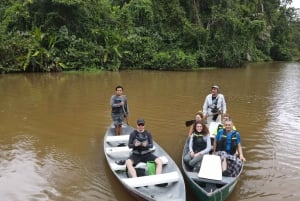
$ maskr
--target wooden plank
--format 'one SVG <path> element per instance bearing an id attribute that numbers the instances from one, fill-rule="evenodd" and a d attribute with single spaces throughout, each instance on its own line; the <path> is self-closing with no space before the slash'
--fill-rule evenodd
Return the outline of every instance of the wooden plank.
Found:
<path id="1" fill-rule="evenodd" d="M 222 177 L 222 180 L 212 180 L 198 177 L 198 173 L 194 172 L 186 172 L 187 176 L 193 180 L 197 182 L 202 182 L 216 184 L 227 184 L 232 182 L 237 178 L 233 177 Z"/>
<path id="2" fill-rule="evenodd" d="M 178 172 L 174 171 L 174 172 L 167 173 L 155 175 L 145 176 L 141 177 L 129 178 L 124 178 L 123 177 L 122 182 L 131 187 L 139 187 L 152 185 L 164 183 L 168 183 L 175 182 L 179 180 L 179 176 Z"/>
<path id="3" fill-rule="evenodd" d="M 218 122 L 210 122 L 209 127 L 209 132 L 211 137 L 214 136 L 215 136 L 214 133 L 217 129 L 219 124 L 221 123 Z"/>
<path id="4" fill-rule="evenodd" d="M 122 153 L 126 153 L 130 154 L 128 153 L 133 149 L 131 149 L 127 146 L 123 146 L 121 147 L 110 147 L 106 148 L 106 153 L 109 155 L 114 154 L 112 155 Z"/>
<path id="5" fill-rule="evenodd" d="M 120 135 L 118 136 L 107 136 L 106 138 L 106 142 L 128 142 L 129 138 L 129 135 Z"/>
<path id="6" fill-rule="evenodd" d="M 126 165 L 125 164 L 123 165 L 119 165 L 114 162 L 110 163 L 110 166 L 112 170 L 117 171 L 125 171 L 126 169 Z"/>
<path id="7" fill-rule="evenodd" d="M 215 155 L 204 155 L 203 158 L 200 170 L 198 174 L 199 177 L 202 178 L 213 180 L 222 180 L 222 173 L 221 160 L 219 156 Z"/>
<path id="8" fill-rule="evenodd" d="M 109 147 L 105 149 L 107 150 L 105 150 L 108 155 L 112 157 L 116 157 L 120 158 L 123 157 L 127 158 L 132 150 L 132 148 L 131 150 L 128 146 L 124 146 L 122 147 Z M 154 151 L 155 149 L 155 145 L 151 150 Z"/>
<path id="9" fill-rule="evenodd" d="M 108 156 L 115 158 L 128 158 L 130 153 L 133 150 L 128 148 L 130 147 L 126 146 L 122 146 L 124 147 L 109 147 L 105 149 L 106 152 Z"/>
<path id="10" fill-rule="evenodd" d="M 123 165 L 119 165 L 114 162 L 110 163 L 110 166 L 112 170 L 117 171 L 124 171 L 126 170 L 126 166 L 125 164 Z M 158 157 L 162 160 L 163 164 L 164 165 L 168 163 L 168 158 L 164 156 L 163 156 Z M 146 167 L 146 163 L 144 163 L 141 162 L 135 166 L 138 167 L 144 167 L 144 168 Z"/>

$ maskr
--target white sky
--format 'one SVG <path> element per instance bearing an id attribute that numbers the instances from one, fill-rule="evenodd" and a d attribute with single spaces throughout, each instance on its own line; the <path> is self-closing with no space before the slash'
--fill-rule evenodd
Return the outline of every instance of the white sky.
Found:
<path id="1" fill-rule="evenodd" d="M 300 8 L 300 0 L 293 0 L 293 2 L 291 6 L 296 8 Z"/>

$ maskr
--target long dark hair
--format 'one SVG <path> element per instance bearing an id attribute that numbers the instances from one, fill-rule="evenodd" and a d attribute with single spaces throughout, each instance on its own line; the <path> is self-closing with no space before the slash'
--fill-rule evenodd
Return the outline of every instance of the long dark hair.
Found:
<path id="1" fill-rule="evenodd" d="M 196 121 L 194 124 L 193 128 L 193 132 L 196 132 L 196 128 L 197 124 L 201 124 L 202 125 L 202 129 L 201 133 L 205 135 L 209 134 L 209 131 L 206 125 L 207 124 L 205 124 L 201 121 Z"/>

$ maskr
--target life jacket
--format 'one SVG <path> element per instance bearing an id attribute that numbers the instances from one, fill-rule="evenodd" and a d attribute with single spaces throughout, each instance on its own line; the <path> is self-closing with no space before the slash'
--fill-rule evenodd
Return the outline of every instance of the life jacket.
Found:
<path id="1" fill-rule="evenodd" d="M 121 107 L 112 107 L 112 113 L 115 114 L 121 114 L 123 112 L 123 108 Z M 113 100 L 114 104 L 118 104 L 122 102 L 122 100 L 119 96 L 115 96 Z"/>
<path id="2" fill-rule="evenodd" d="M 204 135 L 200 133 L 194 133 L 193 136 L 193 143 L 192 147 L 194 152 L 197 153 L 203 150 L 207 147 L 207 143 L 204 139 Z"/>
<path id="3" fill-rule="evenodd" d="M 217 128 L 213 134 L 216 135 L 218 134 L 219 130 L 224 129 L 224 125 L 223 124 L 219 124 Z M 236 130 L 235 131 L 237 130 L 235 126 L 233 124 L 232 130 Z"/>
<path id="4" fill-rule="evenodd" d="M 134 132 L 135 136 L 134 139 L 134 143 L 137 140 L 141 142 L 143 142 L 147 141 L 149 144 L 149 138 L 148 133 L 145 129 L 143 133 L 139 133 L 136 129 Z M 152 152 L 149 148 L 141 146 L 137 147 L 134 147 L 133 149 L 133 153 L 137 154 L 142 155 Z"/>
<path id="5" fill-rule="evenodd" d="M 224 126 L 221 124 L 219 124 L 217 128 L 217 132 L 218 134 L 219 130 L 224 129 Z"/>
<path id="6" fill-rule="evenodd" d="M 227 135 L 225 129 L 223 129 L 223 132 L 221 138 L 217 143 L 216 151 L 225 151 L 230 154 L 233 155 L 236 153 L 237 147 L 237 141 L 236 132 L 238 131 L 233 131 L 232 135 L 231 136 L 231 143 L 230 148 L 231 146 L 230 150 L 226 150 L 227 140 Z"/>

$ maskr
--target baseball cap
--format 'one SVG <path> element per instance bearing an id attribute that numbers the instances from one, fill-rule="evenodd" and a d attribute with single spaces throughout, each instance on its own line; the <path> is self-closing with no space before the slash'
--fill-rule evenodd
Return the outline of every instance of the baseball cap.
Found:
<path id="1" fill-rule="evenodd" d="M 219 86 L 218 85 L 214 85 L 210 87 L 213 88 L 219 89 Z"/>
<path id="2" fill-rule="evenodd" d="M 145 123 L 144 119 L 138 119 L 137 122 L 137 124 L 145 124 Z"/>

